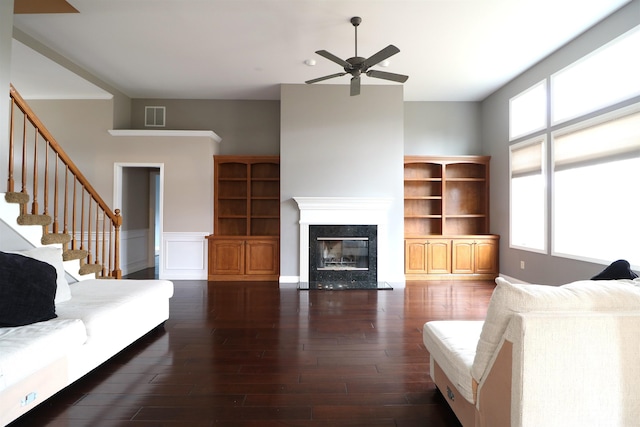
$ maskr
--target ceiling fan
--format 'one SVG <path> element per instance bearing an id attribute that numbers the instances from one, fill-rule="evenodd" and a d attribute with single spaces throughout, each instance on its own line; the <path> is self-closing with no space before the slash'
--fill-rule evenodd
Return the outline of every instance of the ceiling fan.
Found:
<path id="1" fill-rule="evenodd" d="M 336 56 L 325 50 L 319 50 L 314 52 L 340 65 L 344 68 L 344 72 L 337 73 L 306 81 L 305 83 L 310 84 L 345 75 L 351 73 L 350 96 L 360 95 L 360 75 L 365 74 L 371 77 L 403 83 L 408 79 L 408 76 L 404 75 L 369 69 L 400 51 L 395 45 L 390 45 L 376 53 L 368 58 L 359 57 L 357 50 L 357 28 L 363 20 L 359 17 L 352 17 L 350 21 L 355 30 L 355 56 L 344 60 Z"/>

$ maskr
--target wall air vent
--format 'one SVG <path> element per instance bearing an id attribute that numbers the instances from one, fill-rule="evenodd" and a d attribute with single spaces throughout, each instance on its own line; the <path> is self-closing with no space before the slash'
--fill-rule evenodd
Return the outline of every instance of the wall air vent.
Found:
<path id="1" fill-rule="evenodd" d="M 165 127 L 165 123 L 166 107 L 162 106 L 145 106 L 145 127 Z"/>

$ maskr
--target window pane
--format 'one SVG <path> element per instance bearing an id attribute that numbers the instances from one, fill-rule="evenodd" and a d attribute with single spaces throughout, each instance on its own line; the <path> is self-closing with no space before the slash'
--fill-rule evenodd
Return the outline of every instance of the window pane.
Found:
<path id="1" fill-rule="evenodd" d="M 640 198 L 637 191 L 639 182 L 640 158 L 628 159 L 558 171 L 554 173 L 554 195 L 553 246 L 554 254 L 563 255 L 608 264 L 618 259 L 626 259 L 636 268 L 640 267 L 640 252 L 637 245 L 640 240 L 640 222 L 637 217 L 640 210 Z"/>
<path id="2" fill-rule="evenodd" d="M 545 186 L 542 174 L 538 174 L 514 178 L 511 181 L 511 246 L 526 248 L 544 251 L 546 238 L 545 227 Z"/>
<path id="3" fill-rule="evenodd" d="M 617 117 L 591 125 L 581 125 L 581 128 L 554 136 L 554 169 L 576 167 L 581 163 L 596 162 L 594 161 L 604 162 L 615 156 L 622 157 L 629 157 L 640 156 L 640 112 L 634 112 L 639 108 L 634 106 L 630 109 L 631 113 L 624 114 L 619 111 L 614 113 Z"/>
<path id="4" fill-rule="evenodd" d="M 509 115 L 510 119 L 510 140 L 528 134 L 546 127 L 547 106 L 546 81 L 543 81 L 524 92 L 518 95 L 510 100 L 510 111 Z"/>
<path id="5" fill-rule="evenodd" d="M 552 118 L 554 123 L 579 116 L 640 94 L 640 44 L 640 26 L 629 32 L 561 71 L 551 77 Z"/>
<path id="6" fill-rule="evenodd" d="M 511 205 L 510 220 L 510 243 L 512 247 L 542 251 L 546 251 L 546 194 L 545 155 L 546 137 L 543 137 L 515 144 L 510 147 L 510 201 Z"/>

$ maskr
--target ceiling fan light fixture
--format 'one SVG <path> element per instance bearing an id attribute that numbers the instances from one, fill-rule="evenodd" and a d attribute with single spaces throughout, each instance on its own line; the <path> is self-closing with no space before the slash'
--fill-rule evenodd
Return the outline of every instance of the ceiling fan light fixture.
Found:
<path id="1" fill-rule="evenodd" d="M 315 52 L 325 58 L 343 67 L 344 72 L 337 73 L 306 81 L 305 84 L 311 84 L 348 74 L 352 75 L 350 86 L 350 95 L 355 96 L 360 94 L 360 79 L 363 74 L 370 77 L 403 83 L 408 79 L 409 76 L 374 70 L 370 70 L 371 67 L 379 65 L 386 68 L 389 64 L 388 58 L 401 51 L 397 47 L 390 45 L 384 48 L 368 58 L 358 57 L 357 40 L 357 28 L 363 20 L 359 17 L 352 17 L 350 21 L 354 27 L 355 35 L 355 55 L 345 60 L 325 50 L 319 50 Z M 305 63 L 310 66 L 308 59 Z"/>
<path id="2" fill-rule="evenodd" d="M 306 65 L 311 67 L 316 65 L 316 60 L 314 59 L 306 59 L 304 62 Z"/>

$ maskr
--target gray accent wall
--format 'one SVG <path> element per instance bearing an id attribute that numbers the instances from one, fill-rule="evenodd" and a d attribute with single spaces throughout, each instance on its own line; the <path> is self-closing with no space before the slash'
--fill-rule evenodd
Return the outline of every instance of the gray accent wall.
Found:
<path id="1" fill-rule="evenodd" d="M 278 155 L 280 147 L 280 101 L 232 100 L 187 100 L 165 99 L 133 99 L 132 104 L 132 124 L 134 129 L 144 129 L 144 118 L 145 106 L 166 106 L 166 127 L 149 129 L 165 129 L 212 130 L 222 138 L 219 155 Z"/>
<path id="2" fill-rule="evenodd" d="M 281 186 L 281 276 L 299 276 L 299 211 L 293 197 L 301 196 L 318 197 L 373 197 L 394 199 L 389 213 L 390 275 L 400 281 L 404 278 L 403 209 L 403 170 L 404 138 L 403 97 L 402 86 L 363 86 L 361 96 L 350 97 L 348 85 L 281 85 L 281 143 L 280 148 Z"/>
<path id="3" fill-rule="evenodd" d="M 587 279 L 603 269 L 602 265 L 509 248 L 509 208 L 508 109 L 509 99 L 636 26 L 640 24 L 640 0 L 634 0 L 603 21 L 581 35 L 506 85 L 482 102 L 481 117 L 482 141 L 485 153 L 492 156 L 491 169 L 491 232 L 501 235 L 500 250 L 500 270 L 502 274 L 533 283 L 560 284 L 582 279 Z M 594 227 L 606 229 L 606 216 L 600 224 L 594 224 Z M 629 194 L 637 194 L 636 185 L 630 183 Z M 598 200 L 598 195 L 594 195 L 594 206 L 601 204 L 604 200 Z M 520 269 L 520 261 L 525 261 L 525 270 Z M 638 102 L 640 97 L 625 103 Z M 549 207 L 548 215 L 551 215 L 551 203 Z"/>
<path id="4" fill-rule="evenodd" d="M 405 155 L 422 155 L 437 156 L 460 155 L 482 155 L 483 151 L 480 129 L 480 102 L 404 102 L 404 138 Z"/>

